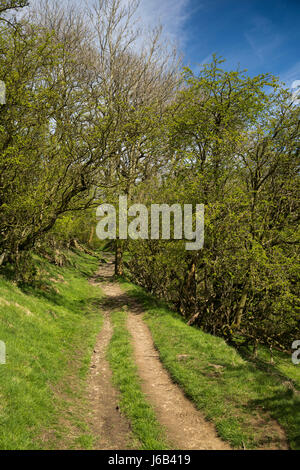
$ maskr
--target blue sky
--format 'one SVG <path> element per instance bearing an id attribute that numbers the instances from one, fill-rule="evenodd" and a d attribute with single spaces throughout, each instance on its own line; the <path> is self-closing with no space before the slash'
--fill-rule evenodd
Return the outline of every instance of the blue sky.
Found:
<path id="1" fill-rule="evenodd" d="M 250 76 L 268 72 L 278 76 L 289 88 L 295 80 L 300 80 L 300 0 L 139 0 L 140 4 L 137 15 L 143 28 L 154 27 L 160 22 L 164 29 L 164 33 L 167 38 L 176 43 L 184 55 L 184 64 L 189 66 L 196 72 L 199 68 L 199 64 L 210 61 L 213 52 L 226 59 L 225 68 L 236 69 L 239 65 L 241 69 L 247 69 Z M 84 8 L 85 2 L 90 6 L 98 0 L 70 0 Z M 120 0 L 124 5 L 132 0 Z M 59 0 L 67 4 L 69 0 Z"/>
<path id="2" fill-rule="evenodd" d="M 160 21 L 164 27 L 166 36 L 177 42 L 184 55 L 184 62 L 196 71 L 197 65 L 208 61 L 214 52 L 226 58 L 226 68 L 235 68 L 240 64 L 241 69 L 247 69 L 250 75 L 269 72 L 279 76 L 289 87 L 294 80 L 300 80 L 300 0 L 141 0 L 139 15 L 145 24 L 154 24 Z"/>

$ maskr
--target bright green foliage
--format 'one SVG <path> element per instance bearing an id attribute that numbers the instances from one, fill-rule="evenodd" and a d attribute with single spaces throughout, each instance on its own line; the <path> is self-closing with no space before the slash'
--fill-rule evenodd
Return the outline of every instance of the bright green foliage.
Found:
<path id="1" fill-rule="evenodd" d="M 131 256 L 130 270 L 135 280 L 172 303 L 191 323 L 196 323 L 207 331 L 226 337 L 230 341 L 244 341 L 255 345 L 257 341 L 289 350 L 293 340 L 299 336 L 299 293 L 296 280 L 299 276 L 297 260 L 299 241 L 298 217 L 299 209 L 299 108 L 291 105 L 289 92 L 279 88 L 274 78 L 265 75 L 250 78 L 239 72 L 226 72 L 220 68 L 221 61 L 215 58 L 211 65 L 205 66 L 197 78 L 188 69 L 185 74 L 185 86 L 167 116 L 164 131 L 167 135 L 170 155 L 169 172 L 160 183 L 146 184 L 137 191 L 137 200 L 143 194 L 148 204 L 157 203 L 205 204 L 205 241 L 203 250 L 186 252 L 182 241 L 156 241 L 128 243 Z M 272 87 L 268 94 L 266 86 Z"/>
<path id="2" fill-rule="evenodd" d="M 40 289 L 36 286 L 22 291 L 13 284 L 0 277 L 0 339 L 6 343 L 7 355 L 7 363 L 0 365 L 1 402 L 0 407 L 0 449 L 29 449 L 58 448 L 62 445 L 71 448 L 84 448 L 81 444 L 88 443 L 92 434 L 86 423 L 85 380 L 89 368 L 91 353 L 103 319 L 99 311 L 102 294 L 100 288 L 90 285 L 87 277 L 95 271 L 97 264 L 95 258 L 73 254 L 70 260 L 74 265 L 64 268 L 58 268 L 40 259 L 34 259 L 41 281 Z"/>
<path id="3" fill-rule="evenodd" d="M 269 421 L 270 414 L 282 426 L 286 433 L 291 448 L 300 449 L 299 431 L 300 421 L 300 377 L 298 368 L 292 364 L 290 355 L 275 353 L 273 365 L 269 363 L 269 354 L 263 349 L 259 349 L 259 356 L 255 360 L 247 355 L 243 357 L 233 348 L 227 345 L 223 339 L 205 333 L 199 329 L 188 327 L 180 316 L 169 310 L 167 306 L 145 293 L 141 288 L 126 283 L 122 286 L 132 295 L 139 299 L 148 313 L 144 317 L 150 329 L 161 359 L 173 378 L 182 388 L 195 404 L 215 425 L 220 436 L 231 443 L 233 447 L 250 449 L 262 447 L 266 449 L 271 442 L 276 448 L 280 448 L 280 438 Z M 185 359 L 181 360 L 179 355 L 185 355 Z"/>
<path id="4" fill-rule="evenodd" d="M 181 81 L 172 56 L 165 54 L 156 31 L 149 46 L 134 48 L 136 33 L 132 24 L 132 6 L 121 8 L 117 0 L 101 1 L 92 26 L 85 13 L 40 7 L 37 14 L 10 22 L 11 9 L 27 5 L 25 0 L 0 0 L 0 80 L 6 84 L 6 105 L 0 105 L 0 270 L 27 286 L 39 277 L 34 257 L 37 251 L 62 266 L 66 260 L 64 248 L 76 247 L 88 251 L 99 246 L 95 237 L 95 207 L 104 201 L 117 203 L 119 192 L 128 195 L 130 202 L 155 203 L 205 204 L 205 241 L 203 250 L 186 251 L 184 240 L 116 241 L 117 274 L 121 274 L 123 251 L 127 250 L 126 268 L 132 279 L 165 300 L 184 317 L 187 323 L 226 339 L 227 343 L 248 348 L 256 356 L 259 343 L 272 350 L 289 351 L 294 340 L 300 338 L 299 291 L 299 107 L 291 102 L 291 94 L 269 73 L 250 78 L 245 72 L 223 70 L 223 60 L 213 56 L 211 63 L 203 67 L 197 76 L 187 68 L 183 70 Z"/>
<path id="5" fill-rule="evenodd" d="M 28 0 L 0 0 L 0 14 L 3 15 L 9 11 L 13 9 L 24 8 L 22 7 L 28 6 L 29 3 Z M 3 20 L 3 16 L 2 18 L 1 19 Z"/>

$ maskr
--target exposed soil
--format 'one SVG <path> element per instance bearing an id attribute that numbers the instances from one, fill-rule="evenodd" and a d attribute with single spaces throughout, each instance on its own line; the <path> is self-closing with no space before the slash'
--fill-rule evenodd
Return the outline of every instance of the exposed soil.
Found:
<path id="1" fill-rule="evenodd" d="M 137 302 L 122 291 L 118 283 L 112 282 L 114 270 L 113 262 L 100 267 L 94 282 L 102 281 L 101 287 L 106 295 L 104 304 L 106 308 L 114 309 L 123 307 L 128 308 L 128 330 L 132 336 L 136 362 L 142 382 L 142 388 L 156 412 L 158 419 L 165 429 L 167 438 L 174 449 L 229 449 L 230 447 L 218 437 L 213 424 L 207 421 L 203 416 L 185 396 L 181 390 L 171 379 L 159 360 L 158 354 L 154 346 L 151 334 L 147 326 L 142 319 L 142 309 Z M 106 383 L 111 375 L 108 371 L 106 362 L 102 378 L 98 383 L 98 398 L 106 400 L 106 390 L 111 387 Z M 93 357 L 93 360 L 98 362 L 93 374 L 103 365 L 102 359 Z M 104 332 L 106 346 L 109 340 L 109 335 Z M 99 405 L 99 420 L 103 411 L 103 407 Z M 105 417 L 106 422 L 109 418 L 106 412 Z M 106 348 L 101 341 L 102 347 Z M 120 435 L 123 430 L 119 429 Z M 103 389 L 101 391 L 101 381 Z M 111 327 L 106 326 L 107 330 Z"/>
<path id="2" fill-rule="evenodd" d="M 154 347 L 151 334 L 147 326 L 143 321 L 137 308 L 134 313 L 130 312 L 128 316 L 128 328 L 133 338 L 133 342 L 135 351 L 135 357 L 139 372 L 143 382 L 142 389 L 153 405 L 160 423 L 165 427 L 168 438 L 173 445 L 174 449 L 197 450 L 223 450 L 230 449 L 229 445 L 220 439 L 217 435 L 214 425 L 206 420 L 204 417 L 184 395 L 180 388 L 173 382 L 159 360 L 158 354 Z"/>
<path id="3" fill-rule="evenodd" d="M 118 410 L 118 394 L 112 384 L 112 374 L 105 356 L 112 333 L 112 328 L 109 317 L 109 313 L 116 309 L 126 309 L 128 314 L 127 327 L 132 337 L 135 359 L 139 374 L 142 380 L 142 389 L 155 411 L 159 421 L 165 429 L 167 439 L 173 449 L 228 450 L 230 446 L 219 438 L 213 424 L 205 419 L 203 415 L 184 394 L 178 385 L 174 383 L 160 361 L 158 353 L 154 346 L 151 332 L 143 320 L 143 309 L 137 301 L 122 291 L 120 285 L 114 281 L 114 264 L 111 256 L 106 255 L 107 263 L 101 265 L 97 273 L 91 282 L 100 285 L 106 296 L 102 304 L 104 310 L 105 320 L 93 354 L 89 384 L 89 393 L 91 405 L 91 418 L 95 434 L 99 436 L 97 444 L 97 449 L 125 449 L 131 446 L 133 441 L 129 424 Z M 271 429 L 268 437 L 273 436 L 268 443 L 264 443 L 261 448 L 270 449 L 288 449 L 285 433 L 278 423 L 268 417 L 268 424 Z"/>
<path id="4" fill-rule="evenodd" d="M 116 450 L 132 448 L 132 438 L 129 424 L 125 418 L 119 411 L 118 402 L 118 393 L 112 384 L 112 374 L 106 357 L 106 353 L 112 334 L 112 326 L 109 317 L 109 312 L 104 311 L 104 323 L 96 343 L 92 358 L 88 383 L 88 392 L 90 404 L 90 422 L 92 426 L 94 436 L 96 436 L 97 440 L 94 447 L 97 449 L 108 450 Z M 90 282 L 97 284 L 99 279 L 93 278 Z M 101 268 L 101 275 L 105 270 L 105 266 Z"/>

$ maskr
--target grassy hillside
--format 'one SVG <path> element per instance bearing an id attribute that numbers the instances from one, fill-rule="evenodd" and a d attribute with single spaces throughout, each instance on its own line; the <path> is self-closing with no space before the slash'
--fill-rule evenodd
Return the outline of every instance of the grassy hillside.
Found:
<path id="1" fill-rule="evenodd" d="M 56 447 L 84 448 L 92 446 L 92 437 L 85 423 L 84 394 L 83 385 L 96 335 L 100 328 L 102 320 L 98 307 L 101 297 L 101 290 L 88 282 L 88 278 L 97 267 L 97 259 L 84 255 L 69 255 L 71 265 L 60 269 L 36 257 L 36 263 L 41 279 L 38 286 L 20 289 L 14 284 L 0 277 L 0 340 L 5 342 L 7 350 L 7 363 L 0 366 L 0 449 L 35 449 Z"/>
<path id="2" fill-rule="evenodd" d="M 162 361 L 175 381 L 179 383 L 186 394 L 207 417 L 214 422 L 220 436 L 234 447 L 251 449 L 261 447 L 266 449 L 276 433 L 276 425 L 269 417 L 274 417 L 284 430 L 291 448 L 300 450 L 300 367 L 292 364 L 291 357 L 280 353 L 275 353 L 275 364 L 270 364 L 266 351 L 260 350 L 257 360 L 243 357 L 233 348 L 227 345 L 223 339 L 207 334 L 200 330 L 186 325 L 182 317 L 172 312 L 164 305 L 147 294 L 140 288 L 128 283 L 123 282 L 123 287 L 132 295 L 142 302 L 147 313 L 144 317 L 152 333 L 155 345 L 159 352 Z M 280 433 L 276 444 L 280 446 Z"/>
<path id="3" fill-rule="evenodd" d="M 92 448 L 94 439 L 87 423 L 87 408 L 85 385 L 92 350 L 102 323 L 100 308 L 103 295 L 99 287 L 94 286 L 87 280 L 97 268 L 98 260 L 88 255 L 68 253 L 69 262 L 67 266 L 59 268 L 39 258 L 34 259 L 41 279 L 32 286 L 20 287 L 0 276 L 0 339 L 6 343 L 8 363 L 0 365 L 0 449 Z M 187 326 L 182 317 L 169 310 L 165 305 L 147 294 L 139 287 L 123 282 L 123 288 L 143 303 L 146 312 L 145 319 L 151 331 L 162 361 L 175 381 L 215 425 L 220 436 L 237 448 L 267 448 L 271 440 L 280 448 L 282 435 L 271 418 L 275 419 L 284 430 L 291 448 L 300 449 L 299 433 L 300 423 L 300 367 L 292 364 L 291 357 L 275 352 L 275 363 L 270 365 L 268 352 L 261 348 L 255 360 L 245 352 L 237 352 L 220 338 L 209 335 L 198 329 Z M 121 405 L 142 448 L 164 449 L 168 447 L 160 426 L 151 407 L 140 389 L 140 380 L 133 360 L 131 338 L 125 326 L 126 311 L 112 313 L 114 332 L 108 352 L 115 383 L 121 392 Z"/>

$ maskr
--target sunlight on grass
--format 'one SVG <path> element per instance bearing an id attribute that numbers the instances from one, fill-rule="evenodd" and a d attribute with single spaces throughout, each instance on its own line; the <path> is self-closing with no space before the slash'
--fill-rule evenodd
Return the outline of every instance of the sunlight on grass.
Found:
<path id="1" fill-rule="evenodd" d="M 179 383 L 183 390 L 215 425 L 220 436 L 234 447 L 241 448 L 254 448 L 267 446 L 269 441 L 277 442 L 272 426 L 268 422 L 268 414 L 276 419 L 284 429 L 292 449 L 299 449 L 300 408 L 299 383 L 297 389 L 297 380 L 299 368 L 291 363 L 290 357 L 278 354 L 275 358 L 275 365 L 267 364 L 262 369 L 253 362 L 242 357 L 234 348 L 227 345 L 223 339 L 205 333 L 198 329 L 187 326 L 182 317 L 171 311 L 163 304 L 147 294 L 140 288 L 128 283 L 123 283 L 123 287 L 132 295 L 140 300 L 148 313 L 144 317 L 151 331 L 162 361 L 175 382 Z M 294 391 L 287 386 L 290 380 L 294 381 Z M 285 377 L 279 376 L 276 372 L 277 367 Z"/>
<path id="2" fill-rule="evenodd" d="M 111 317 L 114 327 L 114 331 L 108 352 L 108 357 L 113 373 L 113 378 L 114 382 L 118 387 L 121 393 L 120 406 L 121 410 L 131 422 L 132 429 L 139 443 L 138 445 L 141 449 L 156 450 L 169 449 L 161 426 L 157 420 L 153 409 L 147 401 L 141 389 L 140 382 L 133 356 L 133 349 L 131 343 L 131 337 L 126 327 L 126 312 L 114 312 Z"/>
<path id="3" fill-rule="evenodd" d="M 44 272 L 44 281 L 38 286 L 28 286 L 22 290 L 0 276 L 0 339 L 5 342 L 7 350 L 7 363 L 0 366 L 0 449 L 36 449 L 54 447 L 64 441 L 68 432 L 68 420 L 81 436 L 77 442 L 90 447 L 88 430 L 82 434 L 84 413 L 80 406 L 69 409 L 69 397 L 75 403 L 75 396 L 80 402 L 84 400 L 83 382 L 88 370 L 92 349 L 102 322 L 102 318 L 97 307 L 102 296 L 100 289 L 91 285 L 86 278 L 96 269 L 97 261 L 91 257 L 73 254 L 72 258 L 73 266 L 59 268 L 40 259 L 36 259 L 37 266 Z M 77 383 L 75 388 L 71 385 Z"/>

